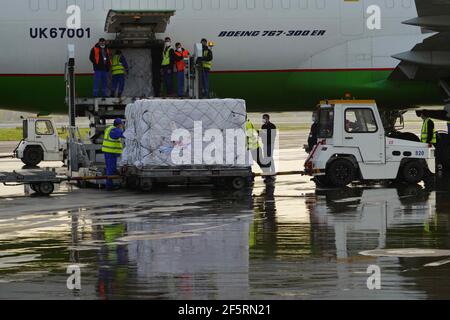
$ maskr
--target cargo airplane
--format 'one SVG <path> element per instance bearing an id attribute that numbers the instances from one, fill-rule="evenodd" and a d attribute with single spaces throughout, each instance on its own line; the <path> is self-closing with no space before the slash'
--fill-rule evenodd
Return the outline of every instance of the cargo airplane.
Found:
<path id="1" fill-rule="evenodd" d="M 174 42 L 181 41 L 188 50 L 203 37 L 215 42 L 213 72 L 210 85 L 216 97 L 233 97 L 246 99 L 250 110 L 309 110 L 321 99 L 343 97 L 347 92 L 360 99 L 375 98 L 380 106 L 398 109 L 426 105 L 443 105 L 450 92 L 446 80 L 450 75 L 449 33 L 450 27 L 450 0 L 177 0 L 3 0 L 0 5 L 0 108 L 4 109 L 40 113 L 65 113 L 64 67 L 67 44 L 75 44 L 77 64 L 77 96 L 90 96 L 92 91 L 92 66 L 88 60 L 89 50 L 101 36 L 112 40 L 116 35 L 105 33 L 105 19 L 110 10 L 175 10 L 163 33 L 155 35 L 160 39 L 169 35 Z M 81 20 L 79 28 L 67 28 L 68 22 L 75 15 Z"/>

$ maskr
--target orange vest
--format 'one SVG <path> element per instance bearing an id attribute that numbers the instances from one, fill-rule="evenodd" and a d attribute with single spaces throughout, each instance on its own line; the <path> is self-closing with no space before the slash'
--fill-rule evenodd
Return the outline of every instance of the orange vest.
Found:
<path id="1" fill-rule="evenodd" d="M 184 49 L 182 52 L 176 51 L 175 50 L 175 54 L 179 57 L 183 57 L 183 59 L 179 61 L 176 61 L 176 67 L 177 71 L 184 71 L 186 66 L 184 59 L 189 57 L 189 51 Z"/>
<path id="2" fill-rule="evenodd" d="M 100 48 L 96 46 L 95 48 L 94 46 L 94 51 L 95 61 L 97 65 L 98 65 L 100 58 Z M 110 65 L 112 65 L 111 56 L 110 52 L 108 48 L 106 48 L 106 52 L 108 56 L 108 59 L 110 63 Z"/>

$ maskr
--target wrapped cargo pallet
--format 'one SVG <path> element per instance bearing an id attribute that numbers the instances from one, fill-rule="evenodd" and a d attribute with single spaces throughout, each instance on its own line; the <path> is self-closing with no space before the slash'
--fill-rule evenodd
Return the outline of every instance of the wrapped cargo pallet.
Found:
<path id="1" fill-rule="evenodd" d="M 145 167 L 162 167 L 198 165 L 219 165 L 235 167 L 250 167 L 250 160 L 246 145 L 246 135 L 245 131 L 246 113 L 245 101 L 233 99 L 220 99 L 198 100 L 153 99 L 155 100 L 140 100 L 127 106 L 126 114 L 125 146 L 121 164 L 140 168 Z"/>

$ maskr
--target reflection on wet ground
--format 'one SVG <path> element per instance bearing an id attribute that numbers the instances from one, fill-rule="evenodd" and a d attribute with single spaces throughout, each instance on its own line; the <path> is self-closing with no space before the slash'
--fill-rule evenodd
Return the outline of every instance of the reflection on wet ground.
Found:
<path id="1" fill-rule="evenodd" d="M 340 190 L 317 190 L 307 177 L 285 176 L 278 178 L 275 184 L 267 185 L 257 178 L 254 188 L 248 192 L 232 193 L 204 188 L 170 188 L 151 194 L 120 191 L 111 195 L 98 190 L 81 190 L 64 184 L 51 198 L 28 197 L 21 189 L 10 190 L 0 187 L 0 298 L 77 299 L 316 299 L 389 299 L 450 298 L 450 286 L 448 257 L 432 250 L 448 250 L 450 244 L 449 215 L 450 203 L 447 185 L 438 185 L 431 190 L 419 185 L 356 186 Z M 285 145 L 282 151 L 282 170 L 298 169 L 305 157 L 301 150 Z M 76 264 L 82 268 L 82 290 L 73 293 L 66 288 L 67 266 Z M 368 290 L 367 285 L 367 268 L 375 264 L 381 268 L 381 290 Z M 394 254 L 386 254 L 385 249 L 395 249 Z M 377 250 L 371 254 L 360 254 L 364 251 Z"/>

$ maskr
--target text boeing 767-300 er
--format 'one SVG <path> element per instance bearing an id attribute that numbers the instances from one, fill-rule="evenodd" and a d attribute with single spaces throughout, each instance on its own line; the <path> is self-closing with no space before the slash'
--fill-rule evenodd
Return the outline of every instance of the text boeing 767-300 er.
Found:
<path id="1" fill-rule="evenodd" d="M 92 66 L 88 59 L 90 49 L 101 36 L 112 40 L 116 35 L 105 33 L 105 19 L 110 10 L 156 11 L 175 10 L 164 33 L 156 34 L 159 39 L 169 35 L 174 42 L 182 42 L 188 50 L 203 37 L 215 42 L 213 69 L 211 84 L 213 94 L 217 97 L 244 98 L 250 110 L 305 110 L 313 108 L 320 99 L 342 97 L 347 92 L 360 99 L 376 99 L 380 106 L 397 109 L 426 105 L 444 104 L 446 80 L 450 75 L 449 35 L 450 23 L 450 0 L 214 0 L 3 0 L 0 4 L 0 108 L 4 109 L 42 113 L 66 113 L 64 69 L 68 44 L 76 44 L 77 96 L 90 96 L 92 91 Z M 79 19 L 79 28 L 67 28 L 69 19 Z"/>

